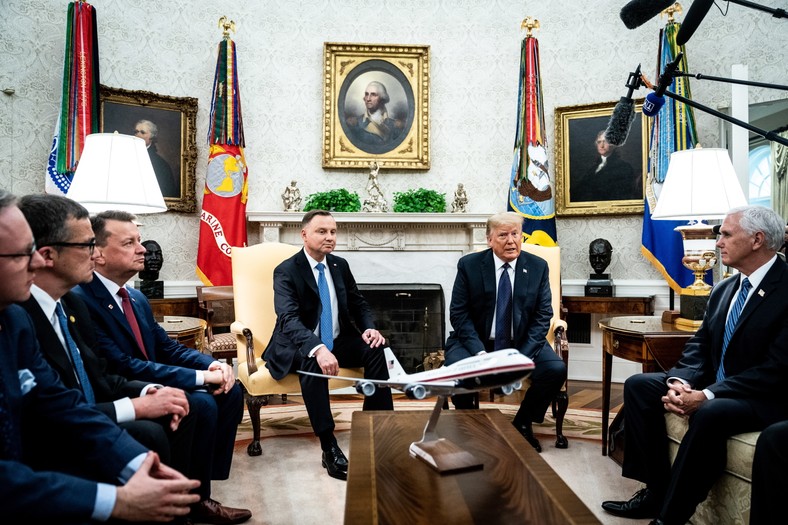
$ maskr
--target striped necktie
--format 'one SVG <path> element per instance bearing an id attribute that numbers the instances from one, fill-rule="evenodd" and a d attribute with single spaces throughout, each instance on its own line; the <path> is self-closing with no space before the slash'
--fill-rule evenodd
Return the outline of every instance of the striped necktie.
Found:
<path id="1" fill-rule="evenodd" d="M 95 397 L 79 351 L 73 339 L 70 334 L 67 321 L 61 304 L 58 302 L 55 310 L 61 331 L 78 380 L 85 396 L 89 404 L 95 404 Z"/>
<path id="2" fill-rule="evenodd" d="M 724 360 L 727 348 L 733 333 L 736 327 L 737 323 L 751 287 L 749 280 L 744 278 L 741 285 L 739 293 L 726 322 L 720 360 L 720 365 L 717 371 L 717 381 L 722 381 L 726 376 L 724 368 Z"/>
<path id="3" fill-rule="evenodd" d="M 319 273 L 318 280 L 318 289 L 321 302 L 320 331 L 321 342 L 326 346 L 329 351 L 333 351 L 333 320 L 330 295 L 326 279 L 324 273 L 325 267 L 323 263 L 319 263 L 315 266 Z"/>
<path id="4" fill-rule="evenodd" d="M 512 343 L 511 339 L 512 325 L 512 288 L 508 270 L 511 266 L 506 262 L 502 267 L 502 274 L 499 281 L 496 304 L 496 324 L 494 345 L 494 349 L 498 350 L 511 347 Z"/>

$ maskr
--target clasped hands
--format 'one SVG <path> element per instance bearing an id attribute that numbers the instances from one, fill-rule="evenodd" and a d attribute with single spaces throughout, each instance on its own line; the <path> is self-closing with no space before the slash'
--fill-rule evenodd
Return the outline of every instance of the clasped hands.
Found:
<path id="1" fill-rule="evenodd" d="M 235 378 L 233 368 L 227 364 L 218 361 L 214 361 L 203 374 L 205 384 L 217 386 L 213 390 L 214 395 L 226 393 L 235 385 Z"/>
<path id="2" fill-rule="evenodd" d="M 691 386 L 680 381 L 673 381 L 668 384 L 668 391 L 666 395 L 662 397 L 663 407 L 668 411 L 683 417 L 687 417 L 694 413 L 707 399 L 706 395 L 701 391 L 697 390 L 693 390 Z"/>

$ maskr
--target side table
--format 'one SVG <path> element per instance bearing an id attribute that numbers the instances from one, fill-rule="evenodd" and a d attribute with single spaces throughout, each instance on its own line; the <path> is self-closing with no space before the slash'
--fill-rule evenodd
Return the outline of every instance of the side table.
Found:
<path id="1" fill-rule="evenodd" d="M 206 323 L 204 320 L 195 317 L 173 316 L 165 316 L 157 322 L 166 331 L 168 336 L 173 339 L 190 348 L 195 348 L 202 353 Z"/>
<path id="2" fill-rule="evenodd" d="M 645 316 L 626 316 L 601 319 L 599 323 L 603 338 L 603 371 L 602 446 L 602 455 L 608 455 L 608 439 L 612 360 L 614 356 L 631 361 L 642 363 L 644 372 L 669 369 L 679 360 L 685 344 L 695 333 L 679 329 L 672 323 L 663 323 L 659 317 Z"/>
<path id="3" fill-rule="evenodd" d="M 562 296 L 562 306 L 570 313 L 647 315 L 650 316 L 654 314 L 655 308 L 655 295 L 648 296 L 628 297 L 597 297 L 575 296 Z"/>

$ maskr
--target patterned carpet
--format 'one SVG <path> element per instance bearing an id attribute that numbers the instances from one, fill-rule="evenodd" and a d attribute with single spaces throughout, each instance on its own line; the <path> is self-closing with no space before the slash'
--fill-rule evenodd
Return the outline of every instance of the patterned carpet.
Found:
<path id="1" fill-rule="evenodd" d="M 261 438 L 278 436 L 312 434 L 312 432 L 305 408 L 300 402 L 300 397 L 296 397 L 297 402 L 266 406 L 261 409 Z M 564 435 L 570 438 L 577 438 L 601 440 L 601 411 L 588 409 L 568 409 L 563 426 Z M 362 400 L 332 400 L 332 408 L 337 431 L 349 430 L 353 411 L 361 410 Z M 420 401 L 398 398 L 395 402 L 395 410 L 431 410 L 435 403 L 434 399 Z M 481 408 L 486 409 L 495 408 L 511 419 L 517 411 L 517 405 L 502 403 L 482 402 Z M 556 425 L 549 411 L 543 424 L 534 424 L 534 433 L 542 435 L 554 435 Z M 245 412 L 243 421 L 239 427 L 237 437 L 238 441 L 251 439 L 252 429 L 248 412 Z M 610 422 L 615 417 L 615 413 L 610 413 Z M 425 413 L 425 423 L 428 416 Z"/>

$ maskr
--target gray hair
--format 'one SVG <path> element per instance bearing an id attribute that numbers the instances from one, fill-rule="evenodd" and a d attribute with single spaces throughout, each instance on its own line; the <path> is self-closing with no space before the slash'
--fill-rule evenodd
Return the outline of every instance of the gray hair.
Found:
<path id="1" fill-rule="evenodd" d="M 135 124 L 135 128 L 137 124 L 143 124 L 147 125 L 151 135 L 151 139 L 157 137 L 158 133 L 158 126 L 154 123 L 153 122 L 146 119 L 141 119 Z"/>
<path id="2" fill-rule="evenodd" d="M 758 232 L 763 232 L 767 248 L 772 251 L 778 251 L 784 242 L 784 221 L 774 210 L 761 206 L 750 205 L 733 208 L 726 215 L 742 214 L 739 221 L 740 226 L 747 234 L 752 235 Z"/>
<path id="3" fill-rule="evenodd" d="M 17 204 L 17 198 L 12 194 L 4 189 L 0 188 L 0 213 L 6 208 Z"/>
<path id="4" fill-rule="evenodd" d="M 367 87 L 374 86 L 378 89 L 378 94 L 382 103 L 387 104 L 390 100 L 390 98 L 385 85 L 378 81 L 370 81 Z"/>
<path id="5" fill-rule="evenodd" d="M 516 226 L 522 228 L 522 224 L 523 218 L 515 212 L 502 212 L 493 215 L 487 219 L 486 234 L 489 238 L 489 236 L 495 228 L 502 226 Z"/>

